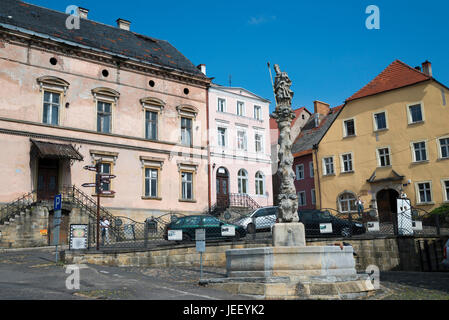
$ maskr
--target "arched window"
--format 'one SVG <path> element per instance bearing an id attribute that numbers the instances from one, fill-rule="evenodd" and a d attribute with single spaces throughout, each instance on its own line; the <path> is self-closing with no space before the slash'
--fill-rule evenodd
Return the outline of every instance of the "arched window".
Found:
<path id="1" fill-rule="evenodd" d="M 256 195 L 264 195 L 265 191 L 264 184 L 264 174 L 259 171 L 258 171 L 255 176 L 255 185 Z"/>
<path id="2" fill-rule="evenodd" d="M 339 211 L 345 213 L 351 212 L 355 212 L 357 211 L 355 201 L 356 201 L 356 197 L 354 193 L 350 192 L 343 192 L 343 193 L 339 195 L 338 200 Z"/>
<path id="3" fill-rule="evenodd" d="M 243 194 L 247 194 L 248 192 L 248 175 L 246 170 L 242 169 L 240 169 L 238 173 L 238 193 Z"/>

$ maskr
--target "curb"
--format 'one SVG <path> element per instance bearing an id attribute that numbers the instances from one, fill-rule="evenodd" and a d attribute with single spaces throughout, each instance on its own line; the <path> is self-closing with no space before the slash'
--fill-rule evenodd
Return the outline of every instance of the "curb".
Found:
<path id="1" fill-rule="evenodd" d="M 13 248 L 9 249 L 4 248 L 0 248 L 0 253 L 18 252 L 29 251 L 37 251 L 41 250 L 42 251 L 46 251 L 55 250 L 56 248 L 56 246 L 46 246 L 44 247 L 40 247 L 20 248 Z M 66 250 L 70 247 L 68 245 L 65 245 L 61 246 L 57 246 L 62 250 Z"/>

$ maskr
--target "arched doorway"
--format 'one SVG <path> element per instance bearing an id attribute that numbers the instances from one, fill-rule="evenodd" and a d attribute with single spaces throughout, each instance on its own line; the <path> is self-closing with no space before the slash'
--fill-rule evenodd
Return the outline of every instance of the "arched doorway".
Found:
<path id="1" fill-rule="evenodd" d="M 378 191 L 376 197 L 379 220 L 381 222 L 392 222 L 396 221 L 393 218 L 397 212 L 397 198 L 399 197 L 399 193 L 393 189 L 386 189 Z"/>
<path id="2" fill-rule="evenodd" d="M 229 174 L 227 169 L 223 167 L 219 167 L 217 171 L 216 176 L 216 181 L 217 203 L 217 207 L 220 208 L 227 208 L 229 205 Z"/>

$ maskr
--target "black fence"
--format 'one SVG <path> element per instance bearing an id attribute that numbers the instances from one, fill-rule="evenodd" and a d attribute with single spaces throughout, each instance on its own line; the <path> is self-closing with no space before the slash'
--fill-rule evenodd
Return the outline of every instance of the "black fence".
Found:
<path id="1" fill-rule="evenodd" d="M 197 240 L 196 229 L 205 229 L 205 241 L 233 241 L 244 240 L 248 241 L 261 240 L 270 240 L 272 236 L 272 228 L 279 218 L 276 206 L 267 208 L 258 208 L 247 214 L 224 215 L 217 217 L 206 215 L 187 216 L 180 214 L 168 214 L 161 216 L 148 218 L 145 222 L 138 222 L 126 217 L 109 217 L 109 227 L 102 226 L 99 230 L 99 241 L 98 245 L 101 250 L 142 250 L 170 245 L 174 243 L 188 243 Z M 354 238 L 394 236 L 432 236 L 449 235 L 449 222 L 418 208 L 412 208 L 403 212 L 391 214 L 391 219 L 381 222 L 372 211 L 343 213 L 330 208 L 318 210 L 300 210 L 298 215 L 299 219 L 304 225 L 307 238 Z M 89 220 L 88 247 L 94 251 L 97 247 L 97 220 L 92 218 Z"/>

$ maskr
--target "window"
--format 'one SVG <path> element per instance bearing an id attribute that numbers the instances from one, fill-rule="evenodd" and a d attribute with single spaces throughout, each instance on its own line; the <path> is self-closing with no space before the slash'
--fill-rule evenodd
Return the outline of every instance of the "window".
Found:
<path id="1" fill-rule="evenodd" d="M 189 118 L 181 117 L 181 144 L 187 146 L 192 146 L 192 119 Z"/>
<path id="2" fill-rule="evenodd" d="M 264 190 L 264 176 L 261 172 L 257 172 L 255 178 L 255 182 L 256 186 L 255 191 L 256 189 L 256 195 L 264 195 L 265 191 Z"/>
<path id="3" fill-rule="evenodd" d="M 315 189 L 311 189 L 311 202 L 314 206 L 316 203 L 316 198 Z"/>
<path id="4" fill-rule="evenodd" d="M 309 169 L 310 177 L 313 178 L 314 176 L 314 169 L 313 162 L 309 162 Z"/>
<path id="5" fill-rule="evenodd" d="M 158 169 L 152 168 L 145 168 L 145 197 L 149 197 L 156 198 L 158 195 Z"/>
<path id="6" fill-rule="evenodd" d="M 345 120 L 344 123 L 345 137 L 354 136 L 355 134 L 355 124 L 354 119 L 349 119 L 351 120 Z"/>
<path id="7" fill-rule="evenodd" d="M 413 143 L 414 159 L 415 162 L 425 161 L 427 160 L 426 143 L 425 141 L 420 141 L 422 142 L 417 142 Z"/>
<path id="8" fill-rule="evenodd" d="M 449 138 L 441 138 L 440 140 L 439 138 L 440 150 L 440 158 L 444 159 L 449 158 Z"/>
<path id="9" fill-rule="evenodd" d="M 218 98 L 218 109 L 216 109 L 220 112 L 226 112 L 226 100 L 224 99 Z"/>
<path id="10" fill-rule="evenodd" d="M 427 203 L 432 202 L 431 183 L 432 182 L 425 182 L 421 183 L 417 183 L 418 195 L 418 203 Z"/>
<path id="11" fill-rule="evenodd" d="M 218 130 L 218 145 L 222 147 L 226 147 L 226 136 L 227 130 L 228 129 L 219 127 Z"/>
<path id="12" fill-rule="evenodd" d="M 449 202 L 449 180 L 444 180 L 442 181 L 443 185 L 443 193 L 444 201 Z"/>
<path id="13" fill-rule="evenodd" d="M 246 132 L 244 131 L 237 131 L 237 146 L 238 150 L 247 151 L 247 139 Z"/>
<path id="14" fill-rule="evenodd" d="M 248 176 L 247 172 L 243 169 L 240 169 L 238 173 L 238 193 L 241 194 L 247 194 L 248 192 Z"/>
<path id="15" fill-rule="evenodd" d="M 385 112 L 379 112 L 381 113 L 376 113 L 374 114 L 374 118 L 375 130 L 382 130 L 387 129 L 386 114 Z"/>
<path id="16" fill-rule="evenodd" d="M 339 207 L 340 212 L 345 213 L 357 211 L 355 201 L 356 203 L 356 199 L 354 194 L 349 192 L 344 193 L 338 197 L 338 201 Z"/>
<path id="17" fill-rule="evenodd" d="M 257 120 L 262 120 L 262 108 L 259 106 L 254 106 L 254 118 Z"/>
<path id="18" fill-rule="evenodd" d="M 256 133 L 255 136 L 255 151 L 258 152 L 263 152 L 263 144 L 262 139 L 263 139 L 261 134 Z"/>
<path id="19" fill-rule="evenodd" d="M 412 105 L 408 106 L 409 114 L 409 123 L 414 123 L 421 122 L 423 121 L 423 117 L 422 108 L 421 104 L 414 104 L 416 105 Z"/>
<path id="20" fill-rule="evenodd" d="M 111 163 L 103 162 L 102 161 L 100 168 L 100 173 L 103 174 L 111 174 Z M 110 189 L 110 184 L 102 183 L 101 182 L 101 187 L 103 191 L 109 191 Z"/>
<path id="21" fill-rule="evenodd" d="M 390 152 L 389 148 L 381 148 L 377 150 L 378 152 L 378 157 L 379 163 L 377 164 L 381 167 L 391 166 L 390 157 Z"/>
<path id="22" fill-rule="evenodd" d="M 111 103 L 101 101 L 97 101 L 97 131 L 100 132 L 105 133 L 109 133 L 111 132 L 112 116 L 112 107 Z"/>
<path id="23" fill-rule="evenodd" d="M 243 102 L 237 102 L 237 115 L 242 116 L 244 116 L 245 115 L 244 104 Z"/>
<path id="24" fill-rule="evenodd" d="M 353 163 L 352 154 L 350 153 L 346 154 L 344 154 L 341 156 L 342 162 L 342 172 L 352 172 L 353 170 Z"/>
<path id="25" fill-rule="evenodd" d="M 302 164 L 300 164 L 296 166 L 296 180 L 300 180 L 304 179 L 304 165 Z"/>
<path id="26" fill-rule="evenodd" d="M 324 174 L 327 175 L 331 175 L 335 173 L 334 168 L 334 161 L 333 157 L 325 157 L 327 158 L 323 158 Z"/>
<path id="27" fill-rule="evenodd" d="M 53 125 L 58 125 L 59 123 L 60 98 L 60 93 L 56 93 L 48 91 L 44 91 L 43 112 L 43 123 Z"/>
<path id="28" fill-rule="evenodd" d="M 181 192 L 182 198 L 182 200 L 193 200 L 193 173 L 191 172 L 181 172 L 182 188 Z"/>
<path id="29" fill-rule="evenodd" d="M 305 191 L 301 191 L 299 192 L 298 193 L 298 206 L 305 206 L 306 204 L 306 193 Z"/>
<path id="30" fill-rule="evenodd" d="M 157 140 L 157 131 L 158 113 L 153 111 L 147 111 L 149 110 L 145 111 L 145 135 L 146 139 L 155 140 Z"/>

